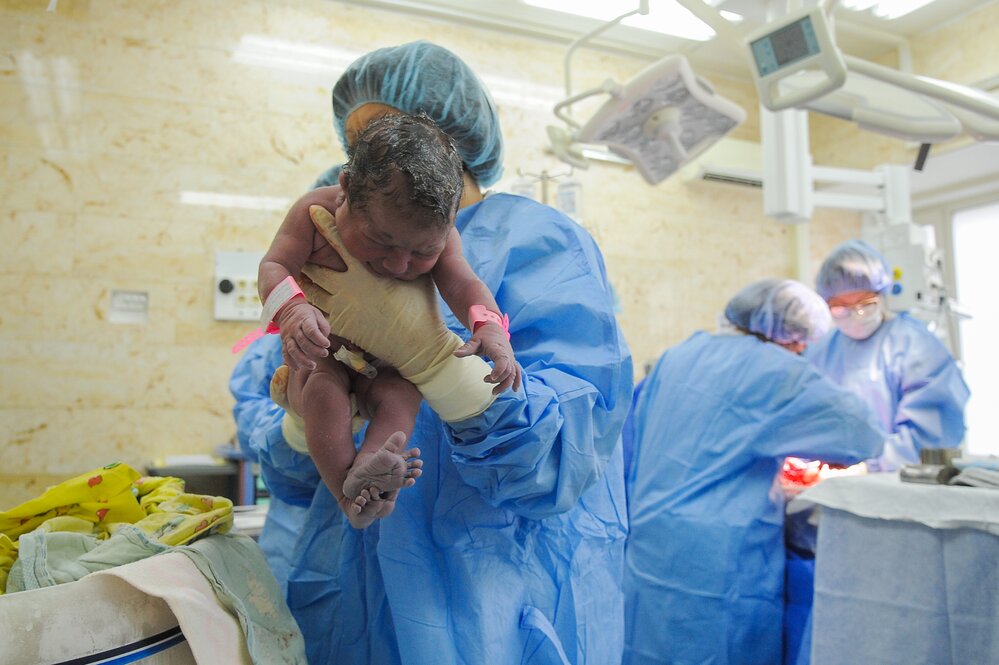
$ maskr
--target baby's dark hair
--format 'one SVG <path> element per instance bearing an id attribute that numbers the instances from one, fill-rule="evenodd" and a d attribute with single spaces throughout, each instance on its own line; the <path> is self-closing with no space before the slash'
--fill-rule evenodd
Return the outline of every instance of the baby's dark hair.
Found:
<path id="1" fill-rule="evenodd" d="M 390 114 L 373 120 L 357 137 L 344 168 L 346 194 L 352 209 L 363 210 L 375 198 L 399 208 L 402 213 L 412 213 L 414 206 L 424 212 L 413 220 L 428 226 L 450 226 L 462 194 L 463 182 L 463 165 L 453 142 L 427 115 Z"/>

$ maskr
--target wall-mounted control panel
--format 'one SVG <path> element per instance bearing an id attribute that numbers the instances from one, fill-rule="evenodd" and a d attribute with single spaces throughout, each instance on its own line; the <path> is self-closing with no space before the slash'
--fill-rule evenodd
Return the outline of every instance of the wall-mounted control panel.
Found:
<path id="1" fill-rule="evenodd" d="M 258 266 L 265 252 L 215 251 L 214 290 L 214 318 L 218 320 L 241 321 L 251 321 L 258 322 L 261 316 L 262 308 L 257 289 Z"/>

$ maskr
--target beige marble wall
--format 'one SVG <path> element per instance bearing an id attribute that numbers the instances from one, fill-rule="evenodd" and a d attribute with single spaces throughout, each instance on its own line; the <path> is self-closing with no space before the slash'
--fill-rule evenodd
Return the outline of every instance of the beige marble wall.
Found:
<path id="1" fill-rule="evenodd" d="M 293 199 L 342 154 L 331 128 L 329 88 L 346 62 L 371 48 L 429 38 L 459 53 L 487 81 L 499 103 L 508 148 L 504 186 L 519 172 L 565 172 L 543 149 L 551 105 L 561 94 L 564 46 L 324 0 L 59 0 L 56 13 L 45 12 L 49 0 L 0 0 L 0 442 L 0 509 L 36 495 L 49 483 L 118 458 L 137 467 L 158 456 L 208 452 L 233 435 L 227 379 L 236 361 L 228 347 L 252 326 L 212 319 L 213 251 L 265 249 L 283 212 L 181 204 L 180 192 L 197 191 Z M 576 174 L 585 188 L 584 223 L 600 242 L 623 305 L 621 318 L 638 366 L 700 327 L 711 327 L 729 295 L 751 279 L 792 274 L 789 230 L 762 216 L 760 191 L 729 186 L 687 185 L 677 177 L 653 189 L 627 168 L 597 165 Z M 341 58 L 319 73 L 293 74 L 237 61 L 233 56 L 246 35 L 304 45 L 337 47 Z M 612 75 L 622 81 L 646 65 L 646 61 L 582 50 L 575 63 L 578 90 Z M 814 258 L 858 230 L 855 215 L 821 213 L 810 227 Z M 107 315 L 111 290 L 147 291 L 150 305 L 148 325 L 111 323 Z M 753 91 L 749 83 L 700 72 L 751 113 L 734 137 L 759 140 Z"/>

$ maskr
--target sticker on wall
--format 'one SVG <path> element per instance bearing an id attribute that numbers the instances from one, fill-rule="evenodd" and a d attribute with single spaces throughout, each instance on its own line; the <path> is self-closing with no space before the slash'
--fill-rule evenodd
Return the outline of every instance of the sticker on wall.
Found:
<path id="1" fill-rule="evenodd" d="M 148 292 L 140 291 L 112 290 L 110 294 L 110 305 L 108 313 L 108 322 L 122 324 L 148 324 L 148 302 L 149 298 Z"/>

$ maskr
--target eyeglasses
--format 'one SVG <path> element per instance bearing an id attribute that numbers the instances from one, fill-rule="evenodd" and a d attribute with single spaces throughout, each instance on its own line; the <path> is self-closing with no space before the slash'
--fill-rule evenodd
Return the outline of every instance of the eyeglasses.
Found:
<path id="1" fill-rule="evenodd" d="M 878 297 L 874 297 L 857 303 L 851 306 L 846 306 L 838 305 L 829 307 L 831 315 L 837 319 L 843 319 L 848 317 L 852 314 L 857 317 L 861 318 L 873 311 L 880 301 Z"/>

